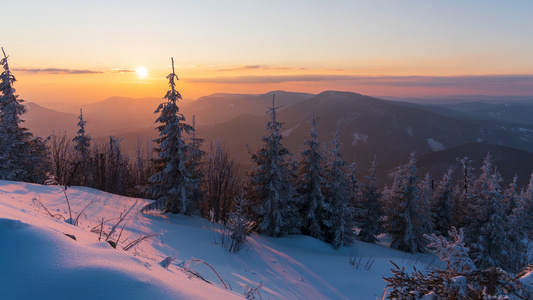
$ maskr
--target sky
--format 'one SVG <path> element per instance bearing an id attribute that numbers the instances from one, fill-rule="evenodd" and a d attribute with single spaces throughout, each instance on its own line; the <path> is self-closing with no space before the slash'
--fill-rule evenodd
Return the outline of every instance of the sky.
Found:
<path id="1" fill-rule="evenodd" d="M 38 103 L 57 102 L 85 103 L 99 101 L 112 96 L 141 97 L 163 97 L 169 84 L 164 77 L 170 73 L 172 56 L 179 78 L 178 89 L 186 100 L 219 92 L 234 93 L 263 93 L 273 90 L 318 93 L 325 90 L 351 91 L 374 96 L 420 97 L 450 95 L 533 95 L 533 17 L 533 1 L 451 0 L 366 0 L 297 0 L 243 1 L 239 0 L 153 1 L 118 0 L 114 1 L 39 1 L 19 0 L 2 3 L 2 25 L 0 29 L 0 44 L 9 56 L 10 67 L 17 79 L 15 88 L 22 99 Z"/>

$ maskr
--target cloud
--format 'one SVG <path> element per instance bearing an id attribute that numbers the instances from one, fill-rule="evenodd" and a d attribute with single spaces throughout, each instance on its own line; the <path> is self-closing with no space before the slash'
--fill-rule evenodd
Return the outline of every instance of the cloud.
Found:
<path id="1" fill-rule="evenodd" d="M 218 72 L 233 71 L 245 70 L 262 69 L 268 69 L 268 66 L 262 65 L 244 65 L 240 66 L 236 66 L 227 68 L 213 70 Z"/>
<path id="2" fill-rule="evenodd" d="M 100 71 L 88 70 L 64 69 L 60 68 L 47 68 L 45 69 L 14 69 L 14 71 L 25 72 L 36 73 L 57 74 L 95 74 L 104 73 Z"/>
<path id="3" fill-rule="evenodd" d="M 311 82 L 334 81 L 350 81 L 355 84 L 368 85 L 398 86 L 411 87 L 442 87 L 483 85 L 487 86 L 510 85 L 529 85 L 533 84 L 533 74 L 519 75 L 491 75 L 469 76 L 367 76 L 345 75 L 330 75 L 309 74 L 305 75 L 286 75 L 236 76 L 232 77 L 228 76 L 207 78 L 191 78 L 186 81 L 204 83 L 239 84 L 268 84 L 288 82 Z"/>
<path id="4" fill-rule="evenodd" d="M 214 71 L 219 72 L 244 71 L 242 70 L 306 70 L 306 68 L 302 68 L 284 67 L 283 66 L 279 67 L 273 67 L 266 65 L 240 65 L 238 66 L 233 66 L 226 68 L 215 69 Z"/>
<path id="5" fill-rule="evenodd" d="M 114 73 L 129 73 L 136 72 L 136 69 L 113 69 L 109 72 Z"/>
<path id="6" fill-rule="evenodd" d="M 56 74 L 74 74 L 72 75 L 81 74 L 93 74 L 114 73 L 129 73 L 136 72 L 136 69 L 124 69 L 116 68 L 106 71 L 84 70 L 69 69 L 57 68 L 47 68 L 43 69 L 13 69 L 14 71 L 25 72 L 35 73 Z"/>
<path id="7" fill-rule="evenodd" d="M 224 77 L 202 78 L 192 78 L 187 80 L 191 82 L 212 83 L 228 83 L 233 84 L 238 83 L 242 84 L 273 83 L 277 83 L 299 81 L 320 81 L 343 80 L 350 80 L 355 78 L 354 76 L 338 75 L 315 75 L 312 74 L 308 75 L 278 75 L 256 76 L 246 76 Z"/>

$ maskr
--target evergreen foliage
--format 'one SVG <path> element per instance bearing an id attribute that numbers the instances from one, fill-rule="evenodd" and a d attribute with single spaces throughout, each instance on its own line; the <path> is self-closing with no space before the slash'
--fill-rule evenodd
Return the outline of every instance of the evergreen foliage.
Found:
<path id="1" fill-rule="evenodd" d="M 451 167 L 443 176 L 436 189 L 435 194 L 435 199 L 432 211 L 433 211 L 434 221 L 434 230 L 438 235 L 447 236 L 449 231 L 452 226 L 452 219 L 454 212 L 454 200 L 453 185 L 452 178 L 453 170 Z"/>
<path id="2" fill-rule="evenodd" d="M 529 183 L 526 189 L 521 193 L 519 211 L 518 211 L 522 216 L 523 227 L 524 233 L 527 237 L 531 238 L 533 231 L 533 172 L 532 172 Z"/>
<path id="3" fill-rule="evenodd" d="M 476 269 L 475 265 L 468 255 L 469 249 L 465 246 L 464 237 L 464 233 L 462 229 L 457 230 L 453 225 L 447 235 L 453 240 L 450 243 L 445 236 L 433 234 L 425 236 L 431 242 L 427 247 L 434 249 L 435 254 L 440 255 L 441 260 L 447 264 L 446 270 L 449 272 L 460 273 L 475 271 Z"/>
<path id="4" fill-rule="evenodd" d="M 490 154 L 487 155 L 481 168 L 482 172 L 474 187 L 474 199 L 469 206 L 469 211 L 474 212 L 470 217 L 470 222 L 466 228 L 467 239 L 471 247 L 472 255 L 476 264 L 479 268 L 486 268 L 495 266 L 509 270 L 510 265 L 506 262 L 513 259 L 510 257 L 518 253 L 509 253 L 509 246 L 511 243 L 507 235 L 506 224 L 510 220 L 505 213 L 506 209 L 503 196 L 501 192 L 499 183 L 502 179 L 496 170 L 493 171 Z"/>
<path id="5" fill-rule="evenodd" d="M 517 190 L 517 176 L 515 176 L 504 193 L 504 198 L 505 214 L 508 220 L 504 227 L 506 238 L 509 242 L 506 246 L 509 255 L 505 256 L 506 260 L 504 261 L 505 269 L 515 272 L 523 268 L 529 258 L 529 245 L 525 244 L 525 239 L 527 236 L 527 226 L 528 218 L 525 214 L 525 202 L 521 198 Z"/>
<path id="6" fill-rule="evenodd" d="M 78 118 L 79 121 L 77 125 L 79 128 L 78 133 L 77 131 L 77 136 L 73 138 L 74 143 L 75 141 L 74 149 L 80 153 L 81 159 L 85 160 L 89 158 L 89 153 L 91 138 L 90 136 L 86 135 L 85 127 L 87 122 L 83 118 L 83 113 L 81 108 L 80 110 L 80 114 Z"/>
<path id="7" fill-rule="evenodd" d="M 347 164 L 341 157 L 339 150 L 340 146 L 339 139 L 339 126 L 337 126 L 337 130 L 334 138 L 331 143 L 331 155 L 328 167 L 326 173 L 327 183 L 326 204 L 325 206 L 326 210 L 323 222 L 324 224 L 325 241 L 332 244 L 333 248 L 337 249 L 342 246 L 347 245 L 353 242 L 355 235 L 354 230 L 354 212 L 350 200 L 349 186 L 345 174 L 344 169 Z"/>
<path id="8" fill-rule="evenodd" d="M 295 187 L 292 184 L 293 175 L 291 173 L 292 168 L 287 161 L 287 157 L 290 151 L 281 144 L 282 139 L 281 130 L 283 124 L 277 121 L 277 108 L 274 103 L 275 96 L 274 94 L 272 107 L 266 112 L 271 116 L 271 120 L 267 124 L 267 128 L 269 135 L 263 137 L 263 145 L 256 153 L 252 155 L 252 159 L 257 167 L 253 170 L 251 174 L 252 196 L 256 203 L 257 222 L 259 232 L 271 236 L 282 236 L 299 233 L 300 223 L 296 205 L 296 200 L 297 196 Z"/>
<path id="9" fill-rule="evenodd" d="M 300 209 L 303 221 L 301 229 L 302 233 L 319 239 L 324 240 L 323 226 L 322 222 L 325 210 L 325 192 L 326 182 L 324 178 L 323 161 L 324 160 L 318 139 L 318 132 L 316 126 L 316 118 L 313 114 L 312 127 L 309 132 L 309 137 L 304 143 L 305 148 L 301 155 L 301 160 L 299 173 L 298 192 L 300 196 L 299 201 Z"/>
<path id="10" fill-rule="evenodd" d="M 14 76 L 11 72 L 8 63 L 8 59 L 2 47 L 4 57 L 0 60 L 3 70 L 0 76 L 0 89 L 1 93 L 0 100 L 0 179 L 6 180 L 39 182 L 43 182 L 47 161 L 45 157 L 46 151 L 46 147 L 43 140 L 40 137 L 34 138 L 27 128 L 21 127 L 22 120 L 21 117 L 27 111 L 23 104 L 23 100 L 18 98 L 13 87 L 13 85 L 16 80 Z"/>
<path id="11" fill-rule="evenodd" d="M 420 196 L 419 178 L 417 175 L 416 159 L 414 151 L 410 157 L 409 163 L 402 168 L 396 178 L 388 196 L 386 211 L 387 218 L 386 229 L 392 236 L 391 248 L 409 252 L 424 252 L 426 249 L 426 239 L 423 235 L 431 232 L 431 217 L 426 203 L 422 203 Z"/>
<path id="12" fill-rule="evenodd" d="M 463 232 L 453 227 L 449 234 L 454 239 L 450 241 L 443 237 L 434 234 L 426 237 L 432 242 L 428 247 L 435 249 L 435 253 L 440 256 L 442 261 L 446 262 L 446 267 L 442 269 L 434 268 L 427 272 L 416 271 L 410 274 L 405 271 L 405 267 L 399 268 L 394 262 L 393 277 L 383 278 L 387 283 L 387 288 L 393 288 L 387 295 L 387 299 L 405 300 L 430 299 L 464 300 L 475 299 L 532 299 L 533 291 L 527 282 L 531 272 L 531 268 L 525 268 L 516 275 L 511 274 L 501 269 L 494 267 L 482 270 L 477 270 L 467 254 L 469 250 L 463 240 Z"/>
<path id="13" fill-rule="evenodd" d="M 468 209 L 469 203 L 473 202 L 473 187 L 475 179 L 473 166 L 472 168 L 473 161 L 466 157 L 464 157 L 458 161 L 461 163 L 462 179 L 455 193 L 454 211 L 454 215 L 452 223 L 459 228 L 465 228 L 468 224 L 470 222 L 469 218 Z"/>
<path id="14" fill-rule="evenodd" d="M 80 110 L 79 121 L 77 125 L 79 129 L 77 133 L 77 136 L 73 138 L 73 142 L 75 143 L 74 148 L 77 153 L 75 163 L 74 161 L 76 171 L 74 175 L 77 179 L 75 184 L 82 185 L 86 185 L 89 179 L 89 167 L 90 155 L 91 137 L 88 135 L 86 135 L 85 126 L 87 122 L 83 118 L 83 113 L 81 108 Z"/>
<path id="15" fill-rule="evenodd" d="M 369 171 L 369 176 L 365 176 L 369 183 L 363 185 L 361 189 L 361 193 L 356 209 L 356 218 L 360 231 L 357 237 L 360 241 L 372 243 L 376 243 L 378 241 L 376 236 L 384 232 L 382 217 L 383 217 L 383 212 L 381 200 L 382 200 L 382 194 L 379 188 L 376 184 L 377 180 L 378 180 L 376 166 L 377 165 L 376 161 L 372 161 Z"/>
<path id="16" fill-rule="evenodd" d="M 246 213 L 247 208 L 248 204 L 248 200 L 242 196 L 235 198 L 235 208 L 233 212 L 229 215 L 228 229 L 230 233 L 230 239 L 231 241 L 228 246 L 228 251 L 235 253 L 239 252 L 245 245 L 248 237 L 250 233 L 250 228 L 248 219 Z"/>
<path id="17" fill-rule="evenodd" d="M 155 150 L 158 156 L 153 162 L 155 167 L 156 174 L 150 177 L 150 185 L 148 189 L 156 201 L 144 207 L 141 211 L 147 211 L 157 209 L 166 212 L 190 214 L 194 211 L 194 205 L 193 201 L 194 197 L 193 191 L 197 185 L 197 180 L 188 168 L 190 149 L 190 145 L 185 142 L 185 134 L 190 134 L 193 130 L 192 126 L 185 123 L 185 117 L 180 113 L 177 103 L 181 97 L 180 93 L 176 89 L 176 82 L 178 78 L 174 70 L 174 62 L 172 58 L 172 72 L 167 77 L 169 83 L 170 89 L 164 97 L 167 101 L 160 104 L 155 112 L 160 114 L 155 123 L 161 123 L 157 128 L 160 137 L 156 139 L 157 146 Z"/>
<path id="18" fill-rule="evenodd" d="M 354 161 L 349 167 L 349 171 L 347 175 L 348 186 L 350 196 L 350 200 L 352 207 L 356 208 L 356 204 L 359 200 L 360 192 L 360 184 L 357 175 L 357 164 L 354 159 Z"/>

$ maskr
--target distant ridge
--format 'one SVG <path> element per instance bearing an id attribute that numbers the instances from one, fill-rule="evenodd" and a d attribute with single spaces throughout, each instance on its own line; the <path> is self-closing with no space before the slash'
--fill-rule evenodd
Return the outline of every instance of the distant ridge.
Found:
<path id="1" fill-rule="evenodd" d="M 350 92 L 326 91 L 316 95 L 281 91 L 273 91 L 265 94 L 235 94 L 219 93 L 199 98 L 198 100 L 180 105 L 180 112 L 185 115 L 189 124 L 194 114 L 199 135 L 204 138 L 206 148 L 213 139 L 223 140 L 237 161 L 244 165 L 251 165 L 247 145 L 252 152 L 260 146 L 268 118 L 266 111 L 272 104 L 272 94 L 276 93 L 276 105 L 280 106 L 278 120 L 284 123 L 284 144 L 297 156 L 300 152 L 302 144 L 307 136 L 314 110 L 318 119 L 319 140 L 325 145 L 331 140 L 339 122 L 341 133 L 341 152 L 348 163 L 356 161 L 361 175 L 368 169 L 370 161 L 376 158 L 381 169 L 387 166 L 395 167 L 406 160 L 410 152 L 415 151 L 422 159 L 424 155 L 469 144 L 492 144 L 533 152 L 533 125 L 473 116 L 470 112 L 454 110 L 447 107 L 390 101 Z M 139 98 L 113 97 L 102 101 L 83 107 L 88 132 L 94 136 L 110 136 L 123 137 L 122 146 L 126 151 L 132 151 L 139 138 L 144 142 L 154 139 L 157 135 L 154 122 L 158 116 L 153 112 L 163 100 L 158 98 Z M 75 135 L 78 111 L 74 114 L 61 113 L 36 105 L 28 106 L 27 126 L 33 131 L 45 137 L 54 131 L 68 129 L 69 134 Z M 455 156 L 450 160 L 442 159 L 449 164 L 455 164 Z M 529 156 L 520 154 L 525 160 Z M 520 175 L 532 170 L 524 170 Z M 529 105 L 524 101 L 520 105 Z"/>

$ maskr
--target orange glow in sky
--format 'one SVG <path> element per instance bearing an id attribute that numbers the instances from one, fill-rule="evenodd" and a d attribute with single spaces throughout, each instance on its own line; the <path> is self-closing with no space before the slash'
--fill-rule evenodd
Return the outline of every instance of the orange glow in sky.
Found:
<path id="1" fill-rule="evenodd" d="M 162 97 L 167 89 L 166 75 L 170 72 L 170 58 L 174 57 L 179 78 L 178 88 L 185 99 L 193 99 L 216 92 L 237 93 L 262 93 L 274 90 L 316 93 L 326 90 L 343 90 L 378 96 L 428 96 L 470 94 L 497 95 L 533 95 L 533 39 L 532 2 L 523 1 L 510 4 L 492 0 L 463 2 L 409 0 L 409 5 L 396 0 L 374 1 L 353 0 L 217 1 L 212 0 L 147 2 L 143 1 L 96 1 L 84 2 L 60 0 L 46 1 L 29 0 L 25 1 L 9 1 L 2 6 L 2 23 L 9 25 L 0 27 L 1 45 L 10 56 L 10 66 L 18 81 L 15 86 L 21 98 L 38 103 L 55 102 L 96 102 L 112 96 L 141 97 Z"/>

